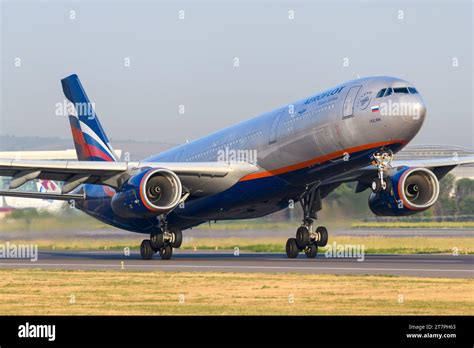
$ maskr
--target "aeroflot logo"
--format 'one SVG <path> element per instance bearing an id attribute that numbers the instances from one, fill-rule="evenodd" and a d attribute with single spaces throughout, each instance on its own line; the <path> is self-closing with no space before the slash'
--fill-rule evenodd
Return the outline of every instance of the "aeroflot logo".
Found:
<path id="1" fill-rule="evenodd" d="M 345 87 L 346 86 L 341 86 L 343 87 L 339 87 L 332 90 L 327 91 L 321 94 L 311 97 L 304 102 L 304 105 L 307 105 L 316 101 L 318 101 L 327 97 L 336 95 L 340 93 Z"/>

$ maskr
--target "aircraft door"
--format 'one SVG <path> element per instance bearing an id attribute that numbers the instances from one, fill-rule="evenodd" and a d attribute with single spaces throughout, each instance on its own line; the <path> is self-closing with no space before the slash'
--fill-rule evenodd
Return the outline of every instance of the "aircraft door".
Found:
<path id="1" fill-rule="evenodd" d="M 354 106 L 356 98 L 357 95 L 361 87 L 361 85 L 357 85 L 359 86 L 352 86 L 346 96 L 343 107 L 343 119 L 345 118 L 352 117 L 353 115 Z"/>
<path id="2" fill-rule="evenodd" d="M 283 115 L 287 112 L 287 108 L 286 108 L 276 113 L 278 114 L 274 116 L 270 130 L 269 139 L 269 144 L 272 144 L 276 142 L 277 141 L 278 131 L 278 127 L 281 119 Z"/>

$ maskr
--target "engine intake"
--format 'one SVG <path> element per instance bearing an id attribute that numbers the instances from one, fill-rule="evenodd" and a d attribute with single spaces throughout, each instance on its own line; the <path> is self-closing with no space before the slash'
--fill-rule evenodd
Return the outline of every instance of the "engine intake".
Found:
<path id="1" fill-rule="evenodd" d="M 398 183 L 398 194 L 403 203 L 408 209 L 417 210 L 425 210 L 432 206 L 437 201 L 439 194 L 439 181 L 432 171 L 425 168 L 410 168 L 402 174 Z"/>
<path id="2" fill-rule="evenodd" d="M 177 175 L 169 170 L 163 169 L 156 169 L 148 172 L 142 179 L 140 185 L 140 194 L 145 204 L 150 210 L 161 213 L 166 212 L 174 208 L 179 202 L 182 192 L 182 185 Z"/>
<path id="3" fill-rule="evenodd" d="M 118 215 L 124 217 L 132 217 L 155 216 L 172 211 L 178 204 L 182 195 L 182 185 L 178 176 L 173 172 L 167 169 L 161 168 L 149 168 L 131 177 L 113 197 L 111 202 L 113 211 Z"/>
<path id="4" fill-rule="evenodd" d="M 439 195 L 439 182 L 435 174 L 427 168 L 405 167 L 390 176 L 392 190 L 389 192 L 372 193 L 369 197 L 369 207 L 374 214 L 381 216 L 399 216 L 410 215 L 427 209 L 436 203 Z"/>

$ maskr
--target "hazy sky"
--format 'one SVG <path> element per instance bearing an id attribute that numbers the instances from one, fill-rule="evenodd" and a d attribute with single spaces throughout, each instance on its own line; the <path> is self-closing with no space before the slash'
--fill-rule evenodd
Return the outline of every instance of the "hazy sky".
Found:
<path id="1" fill-rule="evenodd" d="M 447 144 L 474 147 L 473 96 L 473 10 L 471 1 L 265 1 L 194 1 L 190 2 L 136 1 L 1 1 L 0 134 L 70 137 L 69 124 L 66 117 L 55 115 L 56 104 L 64 101 L 59 79 L 76 72 L 95 105 L 103 126 L 111 139 L 158 140 L 173 143 L 181 143 L 310 95 L 359 75 L 390 75 L 403 78 L 415 84 L 427 102 L 428 115 L 423 128 L 413 143 Z M 344 58 L 349 58 L 349 67 L 343 67 Z M 179 113 L 179 105 L 184 105 L 184 114 Z M 180 10 L 184 10 L 184 19 L 179 19 Z M 240 65 L 234 66 L 236 56 Z M 128 57 L 131 66 L 125 66 Z"/>

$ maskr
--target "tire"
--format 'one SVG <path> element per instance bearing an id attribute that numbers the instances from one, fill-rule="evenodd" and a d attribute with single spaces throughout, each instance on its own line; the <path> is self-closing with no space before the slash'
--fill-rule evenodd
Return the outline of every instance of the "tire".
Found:
<path id="1" fill-rule="evenodd" d="M 143 240 L 140 247 L 140 253 L 143 260 L 148 260 L 152 259 L 153 255 L 155 252 L 152 247 L 151 244 L 150 240 Z"/>
<path id="2" fill-rule="evenodd" d="M 317 245 L 313 244 L 310 244 L 306 249 L 305 247 L 305 251 L 304 251 L 307 258 L 315 258 L 317 255 L 318 249 Z"/>
<path id="3" fill-rule="evenodd" d="M 305 248 L 308 244 L 309 246 L 310 236 L 309 231 L 307 227 L 305 226 L 300 226 L 297 230 L 296 235 L 296 239 L 298 247 L 301 249 Z"/>
<path id="4" fill-rule="evenodd" d="M 323 247 L 327 245 L 328 239 L 328 232 L 325 226 L 319 226 L 316 230 L 316 232 L 319 236 L 318 243 L 317 241 L 317 246 Z"/>
<path id="5" fill-rule="evenodd" d="M 162 260 L 168 260 L 172 257 L 173 249 L 171 246 L 172 245 L 167 245 L 163 247 L 162 247 L 159 252 Z"/>
<path id="6" fill-rule="evenodd" d="M 374 194 L 375 193 L 380 193 L 382 190 L 381 184 L 379 180 L 377 179 L 375 179 L 371 184 L 371 188 Z"/>
<path id="7" fill-rule="evenodd" d="M 178 248 L 181 246 L 183 238 L 181 230 L 177 230 L 173 232 L 174 237 L 174 241 L 171 244 L 172 247 L 174 248 Z"/>
<path id="8" fill-rule="evenodd" d="M 296 239 L 294 238 L 290 238 L 287 240 L 286 247 L 286 253 L 289 259 L 290 258 L 296 258 L 298 255 L 300 250 L 299 250 Z"/>
<path id="9" fill-rule="evenodd" d="M 163 234 L 161 233 L 155 233 L 151 235 L 150 238 L 151 245 L 155 252 L 159 251 L 164 245 Z"/>
<path id="10" fill-rule="evenodd" d="M 391 191 L 392 187 L 392 185 L 391 180 L 389 176 L 385 176 L 387 177 L 384 177 L 384 181 L 386 184 L 386 189 L 385 187 L 384 191 L 389 193 Z"/>

